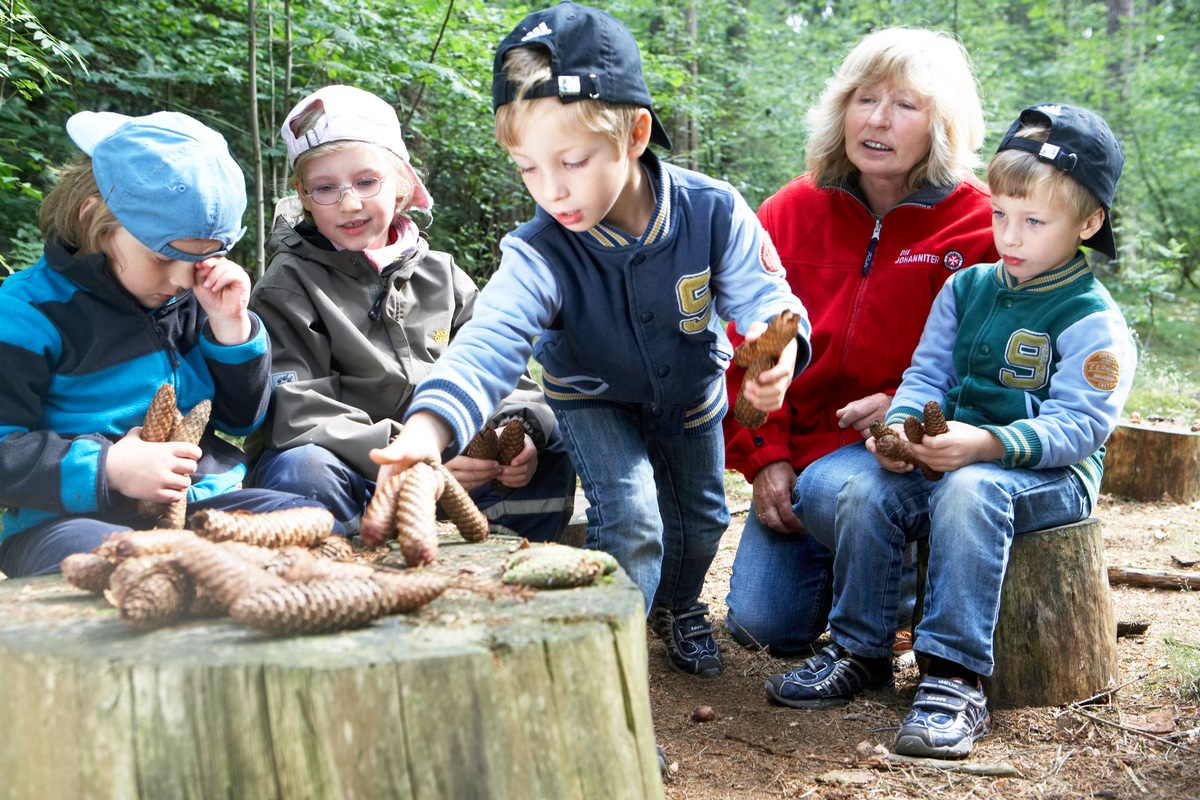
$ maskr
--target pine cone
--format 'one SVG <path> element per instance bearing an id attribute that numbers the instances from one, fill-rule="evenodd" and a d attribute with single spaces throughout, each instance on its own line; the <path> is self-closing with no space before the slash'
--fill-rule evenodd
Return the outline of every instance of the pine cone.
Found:
<path id="1" fill-rule="evenodd" d="M 338 579 L 284 585 L 266 588 L 243 597 L 230 607 L 230 616 L 248 626 L 273 634 L 305 634 L 331 632 L 360 627 L 387 613 L 387 592 L 381 585 L 370 580 Z"/>
<path id="2" fill-rule="evenodd" d="M 923 440 L 925 433 L 924 427 L 919 419 L 914 416 L 907 416 L 904 421 L 904 428 L 906 436 L 910 442 L 920 444 Z"/>
<path id="3" fill-rule="evenodd" d="M 158 389 L 146 414 L 141 435 L 142 441 L 153 442 L 165 442 L 170 440 L 172 432 L 175 426 L 177 412 L 175 391 L 172 384 L 163 384 Z"/>
<path id="4" fill-rule="evenodd" d="M 489 528 L 487 519 L 467 492 L 444 465 L 438 465 L 438 470 L 442 473 L 444 480 L 444 489 L 439 504 L 465 540 L 469 542 L 482 542 L 488 538 Z"/>
<path id="5" fill-rule="evenodd" d="M 126 559 L 155 554 L 171 553 L 179 544 L 198 538 L 194 532 L 183 529 L 162 529 L 157 529 L 137 531 L 133 530 L 124 532 L 113 537 L 102 546 L 115 560 L 122 561 Z"/>
<path id="6" fill-rule="evenodd" d="M 950 432 L 944 415 L 943 410 L 937 401 L 930 401 L 925 404 L 924 411 L 925 429 L 926 435 L 934 436 Z"/>
<path id="7" fill-rule="evenodd" d="M 234 555 L 228 550 L 208 540 L 198 538 L 179 547 L 176 552 L 176 561 L 192 578 L 198 589 L 202 586 L 214 608 L 227 609 L 241 597 L 261 589 L 285 584 L 282 579 Z"/>
<path id="8" fill-rule="evenodd" d="M 433 468 L 425 462 L 416 463 L 406 471 L 406 477 L 398 497 L 395 518 L 395 527 L 402 555 L 409 566 L 416 567 L 431 563 L 436 557 L 437 545 L 435 502 L 436 494 L 436 476 Z"/>
<path id="9" fill-rule="evenodd" d="M 743 378 L 743 382 L 735 401 L 733 412 L 736 421 L 744 427 L 750 429 L 761 427 L 767 420 L 769 414 L 754 407 L 744 394 L 744 388 L 747 382 L 757 379 L 758 374 L 774 365 L 774 361 L 764 359 L 752 363 L 747 369 Z"/>
<path id="10" fill-rule="evenodd" d="M 931 468 L 915 456 L 904 441 L 899 438 L 893 431 L 886 435 L 876 437 L 876 449 L 878 453 L 892 460 L 905 462 L 917 468 L 927 480 L 934 481 L 940 480 L 943 474 Z"/>
<path id="11" fill-rule="evenodd" d="M 505 424 L 498 437 L 498 448 L 497 461 L 502 465 L 508 466 L 524 449 L 525 437 L 525 428 L 519 419 L 512 419 Z M 490 483 L 494 490 L 503 492 L 510 491 L 510 488 L 497 479 Z"/>
<path id="12" fill-rule="evenodd" d="M 212 405 L 211 400 L 205 399 L 199 403 L 181 420 L 172 433 L 170 441 L 182 442 L 199 445 L 210 418 Z"/>
<path id="13" fill-rule="evenodd" d="M 168 561 L 142 572 L 124 592 L 119 607 L 119 616 L 123 622 L 141 630 L 148 630 L 164 626 L 180 618 L 186 612 L 192 601 L 193 591 L 191 580 L 175 563 Z"/>
<path id="14" fill-rule="evenodd" d="M 467 445 L 462 454 L 468 457 L 485 460 L 498 460 L 499 452 L 499 442 L 496 432 L 493 428 L 485 426 L 472 439 Z"/>
<path id="15" fill-rule="evenodd" d="M 142 555 L 126 559 L 117 564 L 109 580 L 107 588 L 103 593 L 106 600 L 115 608 L 120 608 L 123 596 L 129 587 L 133 585 L 140 576 L 151 569 L 173 560 L 173 556 L 169 553 L 159 553 L 148 555 Z"/>
<path id="16" fill-rule="evenodd" d="M 335 534 L 331 534 L 309 549 L 311 553 L 319 558 L 335 560 L 347 560 L 352 558 L 355 552 L 352 545 L 346 536 Z"/>
<path id="17" fill-rule="evenodd" d="M 394 475 L 382 484 L 377 484 L 375 492 L 363 516 L 360 527 L 360 535 L 367 547 L 375 547 L 396 536 L 395 523 L 396 506 L 401 488 L 407 475 L 407 471 Z"/>
<path id="18" fill-rule="evenodd" d="M 67 556 L 61 563 L 61 570 L 65 579 L 75 587 L 94 594 L 103 594 L 116 567 L 116 563 L 100 555 L 93 553 L 77 553 Z"/>
<path id="19" fill-rule="evenodd" d="M 746 369 L 740 389 L 734 404 L 734 417 L 740 424 L 749 429 L 760 427 L 767 419 L 767 413 L 757 409 L 743 396 L 746 383 L 757 379 L 761 373 L 775 365 L 789 342 L 796 337 L 801 317 L 790 310 L 779 313 L 768 322 L 767 329 L 754 341 L 743 341 L 734 351 L 734 362 Z"/>
<path id="20" fill-rule="evenodd" d="M 445 577 L 430 575 L 410 575 L 388 570 L 375 570 L 370 579 L 385 588 L 385 602 L 388 614 L 399 613 L 409 613 L 431 602 L 443 593 L 450 584 Z"/>
<path id="21" fill-rule="evenodd" d="M 524 448 L 526 431 L 521 421 L 516 418 L 507 422 L 498 436 L 498 450 L 497 461 L 502 465 L 508 465 L 512 463 L 513 459 L 521 453 Z"/>
<path id="22" fill-rule="evenodd" d="M 894 431 L 880 420 L 874 420 L 870 425 L 869 431 L 870 429 L 871 436 L 877 440 L 887 436 L 892 436 L 896 435 Z"/>
<path id="23" fill-rule="evenodd" d="M 213 541 L 235 540 L 264 547 L 279 548 L 288 545 L 313 546 L 330 534 L 334 525 L 333 514 L 326 509 L 317 507 L 297 507 L 258 514 L 238 511 L 228 512 L 212 509 L 203 509 L 192 516 L 192 528 L 201 536 Z"/>

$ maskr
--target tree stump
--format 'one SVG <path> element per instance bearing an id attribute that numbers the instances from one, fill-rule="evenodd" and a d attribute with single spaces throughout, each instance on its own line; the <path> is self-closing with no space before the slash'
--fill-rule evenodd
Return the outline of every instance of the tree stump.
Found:
<path id="1" fill-rule="evenodd" d="M 1164 495 L 1179 503 L 1191 503 L 1200 500 L 1200 432 L 1191 432 L 1181 428 L 1126 423 L 1117 426 L 1107 442 L 1101 491 L 1138 500 L 1155 501 L 1163 499 Z"/>
<path id="2" fill-rule="evenodd" d="M 574 590 L 541 591 L 528 598 L 452 590 L 413 615 L 387 617 L 364 629 L 322 636 L 268 637 L 229 620 L 194 620 L 144 634 L 128 628 L 104 601 L 51 577 L 0 581 L 0 721 L 0 798 L 448 798 L 662 798 L 650 709 L 644 609 L 639 590 L 622 572 L 615 581 Z M 467 576 L 498 575 L 512 542 L 473 544 L 443 542 L 437 566 Z"/>
<path id="3" fill-rule="evenodd" d="M 1101 522 L 1096 518 L 1015 536 L 1003 584 L 999 616 L 993 638 L 994 674 L 982 680 L 991 708 L 1057 706 L 1091 697 L 1115 685 L 1118 674 L 1116 622 L 1104 558 Z M 927 546 L 920 547 L 917 612 L 923 600 Z"/>

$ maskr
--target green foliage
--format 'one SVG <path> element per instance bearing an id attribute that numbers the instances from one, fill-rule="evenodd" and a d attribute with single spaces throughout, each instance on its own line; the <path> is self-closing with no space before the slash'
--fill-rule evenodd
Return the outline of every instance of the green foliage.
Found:
<path id="1" fill-rule="evenodd" d="M 729 181 L 756 205 L 803 169 L 806 113 L 845 54 L 866 32 L 884 25 L 926 26 L 959 34 L 976 64 L 988 120 L 987 154 L 1018 110 L 1037 101 L 1074 102 L 1102 112 L 1124 143 L 1128 161 L 1113 213 L 1123 250 L 1114 270 L 1161 305 L 1163 293 L 1194 284 L 1200 221 L 1199 139 L 1200 105 L 1194 103 L 1198 58 L 1195 2 L 1141 4 L 1110 30 L 1109 4 L 1098 0 L 979 0 L 969 3 L 922 0 L 665 0 L 616 0 L 600 4 L 626 22 L 639 40 L 656 111 L 678 144 L 670 159 Z M 492 48 L 520 17 L 542 3 L 494 4 L 478 0 L 315 0 L 305 3 L 257 0 L 257 107 L 268 207 L 286 187 L 287 164 L 277 134 L 284 113 L 305 93 L 333 81 L 352 83 L 386 97 L 398 108 L 413 158 L 438 203 L 428 229 L 433 246 L 448 250 L 482 283 L 496 264 L 499 238 L 534 211 L 525 190 L 493 136 L 490 91 Z M 25 0 L 11 0 L 4 21 L 12 39 L 2 71 L 28 81 L 0 110 L 0 254 L 16 267 L 14 234 L 33 223 L 47 168 L 75 152 L 61 126 L 71 112 L 87 108 L 141 114 L 167 107 L 196 115 L 225 134 L 248 176 L 254 176 L 246 4 L 232 0 L 113 0 L 99 13 L 75 0 L 38 0 L 36 20 Z M 252 270 L 254 256 L 244 243 L 233 255 Z"/>

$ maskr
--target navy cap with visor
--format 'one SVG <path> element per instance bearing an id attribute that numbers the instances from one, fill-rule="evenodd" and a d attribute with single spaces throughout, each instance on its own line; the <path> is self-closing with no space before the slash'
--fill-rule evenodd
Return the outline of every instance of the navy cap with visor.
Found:
<path id="1" fill-rule="evenodd" d="M 608 13 L 595 8 L 565 1 L 550 8 L 530 14 L 501 42 L 496 51 L 493 76 L 493 110 L 516 100 L 518 87 L 508 81 L 504 68 L 504 56 L 512 49 L 525 46 L 543 46 L 550 52 L 552 78 L 526 92 L 525 99 L 556 97 L 565 103 L 586 99 L 643 107 L 650 111 L 652 122 L 650 141 L 667 149 L 671 149 L 671 140 L 652 109 L 652 99 L 644 78 L 639 49 L 632 35 L 622 23 Z"/>
<path id="2" fill-rule="evenodd" d="M 1041 160 L 1066 173 L 1091 192 L 1099 200 L 1105 211 L 1105 219 L 1100 229 L 1083 243 L 1112 257 L 1116 258 L 1116 245 L 1111 223 L 1111 208 L 1124 160 L 1122 147 L 1105 121 L 1095 113 L 1080 107 L 1062 104 L 1039 104 L 1025 109 L 1003 137 L 997 152 L 1014 149 L 1032 153 Z M 1017 136 L 1017 132 L 1025 125 L 1040 125 L 1050 128 L 1048 139 L 1044 142 Z"/>

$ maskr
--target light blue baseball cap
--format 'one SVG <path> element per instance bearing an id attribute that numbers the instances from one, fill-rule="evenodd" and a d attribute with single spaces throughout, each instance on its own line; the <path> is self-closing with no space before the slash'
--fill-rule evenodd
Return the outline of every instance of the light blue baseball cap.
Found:
<path id="1" fill-rule="evenodd" d="M 151 250 L 173 259 L 195 262 L 226 254 L 247 231 L 242 222 L 247 203 L 244 174 L 233 158 L 223 136 L 185 114 L 165 111 L 135 118 L 111 112 L 82 112 L 72 115 L 65 127 L 74 142 L 92 159 L 92 169 L 101 196 L 118 221 L 136 239 Z M 173 248 L 170 242 L 181 239 L 208 239 L 222 243 L 218 249 L 200 256 Z"/>

